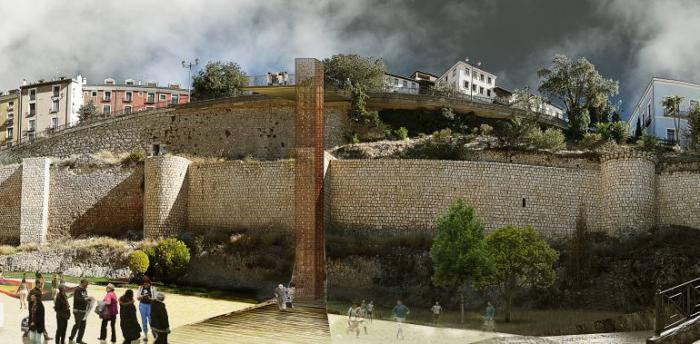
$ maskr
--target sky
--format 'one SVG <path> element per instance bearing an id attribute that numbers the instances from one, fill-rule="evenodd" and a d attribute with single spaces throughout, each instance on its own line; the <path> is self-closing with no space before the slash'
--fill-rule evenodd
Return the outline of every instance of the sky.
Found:
<path id="1" fill-rule="evenodd" d="M 187 85 L 188 75 L 180 61 L 200 59 L 199 69 L 208 61 L 218 60 L 238 62 L 250 76 L 292 69 L 294 57 L 327 57 L 339 53 L 355 53 L 383 58 L 390 73 L 410 75 L 415 69 L 440 74 L 457 61 L 469 57 L 472 62 L 481 60 L 483 68 L 497 75 L 497 85 L 512 89 L 529 86 L 535 90 L 538 84 L 536 70 L 549 65 L 554 54 L 564 54 L 572 58 L 583 56 L 592 61 L 604 77 L 620 80 L 621 92 L 618 98 L 626 115 L 652 76 L 700 82 L 700 1 L 690 0 L 496 0 L 480 1 L 434 0 L 130 0 L 111 1 L 90 0 L 35 0 L 13 2 L 0 21 L 0 90 L 17 88 L 23 78 L 30 81 L 82 74 L 92 84 L 109 77 L 117 79 L 157 80 L 162 84 L 172 81 Z"/>

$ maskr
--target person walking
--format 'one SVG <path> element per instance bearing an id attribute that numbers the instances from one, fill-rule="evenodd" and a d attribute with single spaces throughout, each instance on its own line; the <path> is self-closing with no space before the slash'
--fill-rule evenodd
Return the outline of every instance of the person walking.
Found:
<path id="1" fill-rule="evenodd" d="M 295 296 L 295 284 L 294 282 L 290 282 L 289 286 L 286 290 L 286 302 L 287 308 L 294 308 L 293 304 Z"/>
<path id="2" fill-rule="evenodd" d="M 367 305 L 366 311 L 366 315 L 369 320 L 369 321 L 371 324 L 373 320 L 373 316 L 374 306 L 373 301 L 370 301 Z"/>
<path id="3" fill-rule="evenodd" d="M 437 300 L 433 306 L 432 306 L 430 310 L 433 316 L 433 325 L 438 327 L 439 323 L 439 319 L 441 315 L 442 311 L 442 307 Z"/>
<path id="4" fill-rule="evenodd" d="M 118 301 L 114 291 L 114 285 L 110 283 L 106 286 L 106 294 L 103 300 L 105 305 L 105 310 L 101 316 L 102 317 L 102 321 L 99 340 L 101 341 L 105 341 L 107 337 L 107 325 L 110 324 L 111 330 L 111 342 L 116 344 L 116 335 L 115 328 L 116 318 L 118 314 Z"/>
<path id="5" fill-rule="evenodd" d="M 484 318 L 484 329 L 488 331 L 494 331 L 495 329 L 495 323 L 494 319 L 496 310 L 495 308 L 490 301 L 488 302 L 487 303 L 486 312 Z"/>
<path id="6" fill-rule="evenodd" d="M 152 284 L 151 280 L 146 276 L 143 281 L 143 284 L 139 287 L 138 292 L 137 298 L 139 301 L 139 311 L 141 315 L 141 324 L 144 334 L 143 341 L 146 342 L 148 341 L 148 328 L 152 321 L 151 310 L 151 306 L 152 302 L 155 297 L 156 293 L 156 288 Z"/>
<path id="7" fill-rule="evenodd" d="M 285 311 L 287 307 L 286 302 L 287 292 L 283 285 L 284 284 L 279 284 L 275 290 L 274 293 L 278 306 L 279 310 L 281 311 Z"/>
<path id="8" fill-rule="evenodd" d="M 73 308 L 74 322 L 69 339 L 72 343 L 74 338 L 77 338 L 76 344 L 84 344 L 83 339 L 86 326 L 87 314 L 92 298 L 88 296 L 87 288 L 89 283 L 86 279 L 82 279 L 79 286 L 74 289 L 73 299 Z"/>
<path id="9" fill-rule="evenodd" d="M 30 302 L 31 306 L 29 316 L 29 337 L 32 344 L 42 344 L 43 342 L 42 338 L 46 332 L 45 327 L 45 313 L 43 304 L 40 298 L 37 297 L 36 294 L 30 294 Z"/>
<path id="10" fill-rule="evenodd" d="M 57 324 L 57 328 L 55 336 L 55 344 L 65 344 L 65 340 L 67 328 L 68 321 L 70 317 L 70 307 L 66 293 L 66 285 L 59 285 L 57 294 L 54 300 L 54 309 L 56 313 Z"/>
<path id="11" fill-rule="evenodd" d="M 23 277 L 19 286 L 16 292 L 20 301 L 20 310 L 24 309 L 28 309 L 27 302 L 28 295 L 29 291 L 27 285 L 26 278 Z"/>
<path id="12" fill-rule="evenodd" d="M 155 344 L 167 344 L 167 337 L 170 332 L 168 315 L 166 307 L 164 303 L 165 295 L 162 293 L 157 293 L 156 298 L 152 304 L 152 330 L 155 337 Z"/>
<path id="13" fill-rule="evenodd" d="M 120 326 L 122 334 L 124 338 L 124 344 L 130 344 L 134 341 L 140 339 L 141 328 L 138 322 L 134 302 L 133 290 L 129 289 L 119 299 L 119 305 L 121 309 L 120 315 Z"/>
<path id="14" fill-rule="evenodd" d="M 395 319 L 397 321 L 398 327 L 396 338 L 402 340 L 404 339 L 403 328 L 403 324 L 406 320 L 407 316 L 410 312 L 409 308 L 403 304 L 401 300 L 397 300 L 396 306 L 392 310 L 392 315 Z"/>
<path id="15" fill-rule="evenodd" d="M 53 274 L 51 282 L 51 294 L 52 300 L 54 300 L 58 291 L 58 287 L 59 283 L 58 279 L 57 274 Z"/>

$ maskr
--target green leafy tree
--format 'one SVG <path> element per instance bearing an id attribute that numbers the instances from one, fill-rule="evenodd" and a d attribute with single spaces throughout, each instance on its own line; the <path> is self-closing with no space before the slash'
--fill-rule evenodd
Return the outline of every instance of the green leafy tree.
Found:
<path id="1" fill-rule="evenodd" d="M 690 109 L 688 117 L 688 121 L 687 136 L 690 149 L 698 149 L 700 146 L 700 106 L 694 104 Z"/>
<path id="2" fill-rule="evenodd" d="M 637 117 L 636 125 L 635 129 L 635 133 L 634 137 L 635 139 L 639 139 L 642 135 L 641 117 Z"/>
<path id="3" fill-rule="evenodd" d="M 371 90 L 380 88 L 383 84 L 385 68 L 382 58 L 366 57 L 354 54 L 338 54 L 323 60 L 326 86 L 342 89 L 348 89 L 352 86 L 363 86 L 365 90 Z"/>
<path id="4" fill-rule="evenodd" d="M 465 204 L 462 199 L 458 199 L 447 212 L 439 217 L 436 222 L 436 232 L 431 249 L 431 255 L 434 269 L 433 280 L 436 285 L 442 286 L 457 287 L 460 291 L 462 322 L 464 321 L 464 299 L 463 295 L 464 287 L 468 285 L 471 280 L 480 277 L 488 267 L 488 263 L 484 250 L 484 226 L 477 218 L 473 209 Z"/>
<path id="5" fill-rule="evenodd" d="M 527 143 L 538 149 L 545 149 L 553 151 L 559 151 L 566 148 L 565 137 L 561 130 L 553 128 L 548 128 L 543 131 L 538 127 L 534 127 L 525 137 Z"/>
<path id="6" fill-rule="evenodd" d="M 153 250 L 155 274 L 165 282 L 174 282 L 180 280 L 187 272 L 190 259 L 190 253 L 184 242 L 174 238 L 160 240 Z"/>
<path id="7" fill-rule="evenodd" d="M 681 117 L 680 116 L 680 105 L 684 98 L 676 95 L 677 96 L 671 96 L 665 97 L 662 101 L 662 106 L 664 107 L 666 115 L 673 117 L 675 130 L 674 136 L 674 140 L 677 146 L 679 144 L 680 124 Z"/>
<path id="8" fill-rule="evenodd" d="M 140 250 L 136 250 L 129 254 L 127 261 L 130 269 L 132 273 L 133 277 L 138 278 L 142 277 L 147 271 L 149 266 L 149 260 L 148 256 L 145 252 Z"/>
<path id="9" fill-rule="evenodd" d="M 629 128 L 627 122 L 617 121 L 615 122 L 600 122 L 596 123 L 596 127 L 598 132 L 604 140 L 612 141 L 618 144 L 622 144 L 626 142 L 629 136 Z"/>
<path id="10" fill-rule="evenodd" d="M 532 227 L 521 227 L 508 226 L 496 230 L 485 238 L 485 249 L 492 267 L 476 284 L 481 287 L 492 286 L 497 287 L 506 304 L 506 323 L 511 321 L 512 302 L 515 291 L 519 288 L 537 287 L 549 287 L 555 282 L 556 274 L 552 265 L 557 261 L 559 254 L 544 241 Z"/>
<path id="11" fill-rule="evenodd" d="M 247 86 L 248 78 L 246 74 L 237 63 L 233 62 L 209 61 L 204 69 L 200 70 L 193 78 L 192 84 L 193 88 L 192 95 L 193 99 L 208 99 L 232 96 L 238 94 L 242 86 Z"/>
<path id="12" fill-rule="evenodd" d="M 91 100 L 85 105 L 81 105 L 78 111 L 79 121 L 82 122 L 88 122 L 97 118 L 98 116 L 97 108 L 92 100 Z"/>
<path id="13" fill-rule="evenodd" d="M 552 67 L 539 70 L 538 75 L 540 79 L 539 91 L 550 98 L 557 99 L 564 104 L 569 121 L 569 125 L 572 136 L 577 139 L 581 138 L 588 129 L 591 122 L 590 113 L 592 109 L 600 110 L 601 114 L 609 105 L 609 98 L 617 94 L 619 90 L 619 85 L 617 81 L 603 78 L 591 63 L 587 59 L 582 57 L 575 61 L 571 60 L 563 55 L 554 55 Z"/>

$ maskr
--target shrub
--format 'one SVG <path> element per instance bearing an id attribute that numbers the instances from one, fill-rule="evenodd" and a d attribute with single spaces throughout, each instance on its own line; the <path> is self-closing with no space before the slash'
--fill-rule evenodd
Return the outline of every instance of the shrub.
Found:
<path id="1" fill-rule="evenodd" d="M 553 151 L 561 150 L 566 148 L 565 139 L 564 133 L 557 129 L 549 128 L 544 131 L 538 128 L 534 128 L 528 133 L 526 137 L 527 142 L 536 148 L 541 149 L 545 149 Z"/>
<path id="2" fill-rule="evenodd" d="M 492 134 L 494 130 L 492 126 L 484 123 L 485 124 L 481 124 L 479 128 L 481 134 L 484 135 L 490 135 Z"/>
<path id="3" fill-rule="evenodd" d="M 15 254 L 17 250 L 15 247 L 8 245 L 4 245 L 0 246 L 0 255 L 10 255 Z"/>
<path id="4" fill-rule="evenodd" d="M 125 166 L 132 166 L 141 163 L 145 161 L 146 155 L 146 151 L 140 147 L 136 147 L 129 153 L 130 154 L 123 159 L 122 160 L 122 165 Z"/>
<path id="5" fill-rule="evenodd" d="M 644 133 L 643 133 L 639 140 L 636 143 L 639 148 L 644 151 L 650 152 L 654 152 L 655 151 L 658 144 L 658 140 L 655 136 Z"/>
<path id="6" fill-rule="evenodd" d="M 601 145 L 603 140 L 601 135 L 598 133 L 586 133 L 578 142 L 578 146 L 583 149 L 592 150 L 596 149 Z"/>
<path id="7" fill-rule="evenodd" d="M 356 133 L 352 135 L 351 142 L 354 144 L 359 144 L 360 142 L 360 141 L 359 137 L 357 133 Z"/>
<path id="8" fill-rule="evenodd" d="M 533 131 L 536 126 L 533 122 L 516 117 L 509 122 L 499 127 L 499 129 L 496 133 L 496 135 L 503 145 L 510 147 L 516 147 L 524 145 L 527 141 L 526 137 Z"/>
<path id="9" fill-rule="evenodd" d="M 189 250 L 183 242 L 177 239 L 171 238 L 159 241 L 154 250 L 154 266 L 156 276 L 165 282 L 174 282 L 178 280 L 187 273 L 190 256 Z"/>
<path id="10" fill-rule="evenodd" d="M 618 144 L 622 144 L 626 142 L 626 141 L 629 136 L 629 130 L 627 123 L 619 121 L 607 123 L 601 122 L 596 123 L 596 127 L 601 136 L 605 140 L 612 141 Z"/>
<path id="11" fill-rule="evenodd" d="M 408 132 L 407 128 L 403 127 L 400 127 L 399 129 L 395 131 L 396 136 L 401 140 L 406 140 L 408 137 Z"/>
<path id="12" fill-rule="evenodd" d="M 142 276 L 147 272 L 149 265 L 149 260 L 148 255 L 144 252 L 140 250 L 136 250 L 129 254 L 127 261 L 129 267 L 134 277 Z"/>
<path id="13" fill-rule="evenodd" d="M 452 136 L 452 132 L 451 129 L 447 128 L 434 132 L 432 135 L 434 139 L 444 140 L 449 138 Z"/>

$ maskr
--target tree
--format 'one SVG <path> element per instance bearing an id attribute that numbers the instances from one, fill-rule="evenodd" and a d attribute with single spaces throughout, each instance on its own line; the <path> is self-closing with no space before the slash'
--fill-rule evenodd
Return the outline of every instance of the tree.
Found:
<path id="1" fill-rule="evenodd" d="M 90 100 L 87 105 L 81 105 L 78 111 L 79 121 L 80 122 L 88 122 L 97 118 L 98 114 L 97 109 L 93 101 L 91 100 Z"/>
<path id="2" fill-rule="evenodd" d="M 204 69 L 199 71 L 193 78 L 192 84 L 193 88 L 192 95 L 193 99 L 208 99 L 232 96 L 238 94 L 242 86 L 247 86 L 248 78 L 246 74 L 237 63 L 233 62 L 209 61 Z"/>
<path id="3" fill-rule="evenodd" d="M 680 104 L 684 98 L 676 95 L 677 96 L 671 96 L 665 97 L 662 101 L 662 106 L 664 107 L 666 115 L 673 117 L 675 130 L 674 135 L 674 140 L 676 145 L 679 145 L 680 141 L 679 138 L 681 114 L 680 113 Z"/>
<path id="4" fill-rule="evenodd" d="M 617 81 L 603 78 L 591 63 L 587 59 L 582 57 L 575 61 L 571 60 L 563 55 L 554 55 L 552 67 L 539 70 L 538 75 L 540 79 L 539 92 L 551 98 L 557 99 L 564 104 L 569 121 L 570 130 L 573 137 L 579 139 L 588 129 L 591 122 L 590 117 L 591 108 L 597 112 L 604 113 L 609 106 L 609 98 L 617 94 L 619 90 L 619 85 Z"/>
<path id="5" fill-rule="evenodd" d="M 529 118 L 532 111 L 539 112 L 544 104 L 544 100 L 541 96 L 533 95 L 530 90 L 527 86 L 522 89 L 516 89 L 514 93 L 513 100 L 514 98 L 513 107 L 527 111 L 526 112 L 526 116 Z"/>
<path id="6" fill-rule="evenodd" d="M 460 292 L 462 323 L 464 320 L 464 287 L 468 285 L 470 280 L 479 278 L 488 267 L 484 247 L 484 226 L 476 217 L 473 209 L 467 206 L 462 199 L 458 199 L 447 212 L 439 217 L 436 222 L 436 234 L 431 249 L 431 255 L 434 269 L 433 280 L 436 285 L 455 287 L 459 288 Z"/>
<path id="7" fill-rule="evenodd" d="M 694 104 L 690 109 L 688 119 L 688 125 L 687 136 L 689 144 L 689 148 L 693 149 L 697 149 L 700 144 L 700 106 Z"/>
<path id="8" fill-rule="evenodd" d="M 382 58 L 366 57 L 354 54 L 345 55 L 343 54 L 338 54 L 323 60 L 326 86 L 342 89 L 349 89 L 350 85 L 355 86 L 360 85 L 369 90 L 380 88 L 383 84 L 385 68 Z"/>
<path id="9" fill-rule="evenodd" d="M 635 141 L 639 139 L 642 135 L 642 128 L 641 123 L 641 119 L 638 115 L 635 130 L 635 136 L 634 134 Z"/>
<path id="10" fill-rule="evenodd" d="M 485 238 L 485 249 L 492 268 L 477 282 L 477 286 L 494 286 L 498 288 L 500 294 L 506 302 L 506 322 L 510 322 L 513 296 L 517 288 L 524 288 L 537 286 L 542 287 L 550 286 L 554 283 L 556 276 L 553 265 L 560 255 L 544 241 L 532 227 L 521 228 L 512 226 L 507 226 L 496 230 Z"/>

